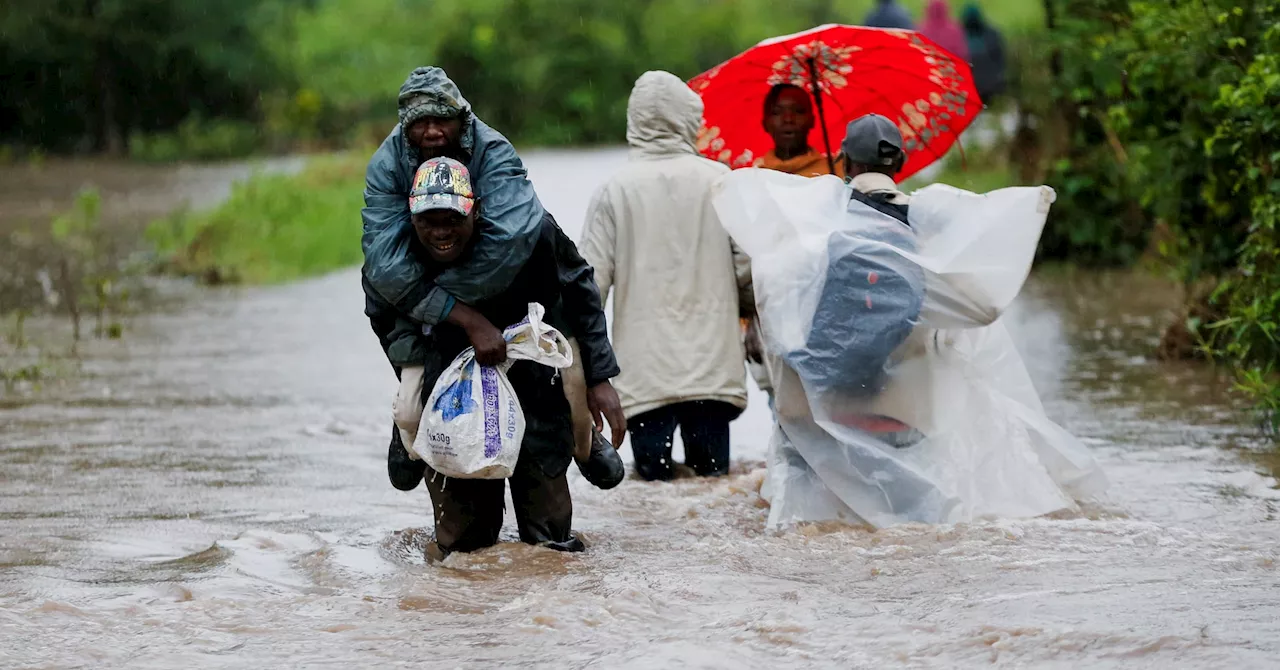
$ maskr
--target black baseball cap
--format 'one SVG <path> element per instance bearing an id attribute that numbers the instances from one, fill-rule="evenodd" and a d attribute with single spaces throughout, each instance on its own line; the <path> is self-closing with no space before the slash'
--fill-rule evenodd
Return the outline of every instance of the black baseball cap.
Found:
<path id="1" fill-rule="evenodd" d="M 877 114 L 867 114 L 849 123 L 846 128 L 846 135 L 841 145 L 842 154 L 849 160 L 856 164 L 884 166 L 891 166 L 905 159 L 902 134 L 894 123 L 887 118 Z"/>

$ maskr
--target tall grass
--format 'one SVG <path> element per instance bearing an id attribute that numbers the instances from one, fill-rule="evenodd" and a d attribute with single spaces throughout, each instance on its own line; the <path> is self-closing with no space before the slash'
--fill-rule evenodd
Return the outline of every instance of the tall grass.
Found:
<path id="1" fill-rule="evenodd" d="M 362 153 L 315 159 L 297 175 L 256 175 L 234 186 L 228 200 L 214 210 L 199 213 L 181 212 L 153 223 L 146 234 L 165 260 L 166 269 L 184 275 L 196 276 L 209 283 L 233 282 L 272 283 L 310 276 L 361 262 L 360 223 L 365 157 Z"/>

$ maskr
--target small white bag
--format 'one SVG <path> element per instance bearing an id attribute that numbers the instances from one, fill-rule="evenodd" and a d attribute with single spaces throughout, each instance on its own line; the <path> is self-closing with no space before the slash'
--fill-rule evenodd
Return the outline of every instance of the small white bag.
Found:
<path id="1" fill-rule="evenodd" d="M 531 302 L 527 318 L 505 329 L 503 336 L 507 343 L 508 361 L 497 368 L 476 365 L 473 348 L 469 348 L 460 353 L 438 379 L 427 401 L 413 448 L 433 470 L 450 477 L 473 479 L 502 479 L 511 476 L 519 456 L 525 428 L 524 416 L 517 396 L 505 374 L 515 360 L 528 360 L 562 370 L 571 365 L 574 358 L 569 343 L 561 333 L 542 321 L 545 310 L 542 305 Z"/>

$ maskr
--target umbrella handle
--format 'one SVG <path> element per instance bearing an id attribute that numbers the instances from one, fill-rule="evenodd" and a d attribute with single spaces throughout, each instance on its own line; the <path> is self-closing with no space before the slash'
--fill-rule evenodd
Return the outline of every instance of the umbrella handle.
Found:
<path id="1" fill-rule="evenodd" d="M 834 160 L 832 156 L 830 142 L 818 80 L 816 58 L 811 56 L 808 60 L 808 67 L 811 83 L 811 89 L 818 115 L 823 137 L 825 153 L 830 174 L 836 174 Z"/>

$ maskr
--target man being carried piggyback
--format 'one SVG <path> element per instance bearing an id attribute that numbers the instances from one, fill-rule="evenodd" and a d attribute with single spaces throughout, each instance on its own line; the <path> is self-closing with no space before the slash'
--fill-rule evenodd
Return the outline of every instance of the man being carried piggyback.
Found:
<path id="1" fill-rule="evenodd" d="M 446 366 L 467 347 L 475 345 L 478 363 L 491 365 L 505 360 L 505 340 L 492 324 L 511 325 L 526 317 L 530 302 L 546 307 L 545 322 L 578 340 L 586 383 L 593 407 L 600 408 L 613 426 L 624 426 L 619 399 L 609 382 L 619 371 L 607 334 L 605 318 L 591 267 L 582 259 L 573 243 L 549 217 L 542 219 L 528 255 L 506 289 L 471 306 L 456 304 L 445 319 L 418 336 L 423 368 L 421 404 Z M 575 451 L 569 404 L 560 375 L 553 368 L 527 361 L 516 361 L 506 373 L 523 410 L 526 426 L 519 459 L 509 482 L 521 541 L 564 551 L 581 551 L 584 545 L 571 533 L 572 505 L 566 471 Z M 475 195 L 468 167 L 450 157 L 429 158 L 417 170 L 408 199 L 413 231 L 407 250 L 422 269 L 423 281 L 429 282 L 461 264 L 475 261 L 473 255 L 487 220 L 482 215 L 486 202 Z M 420 460 L 400 459 L 389 464 L 392 481 L 400 488 L 413 488 L 424 478 L 433 503 L 436 533 L 428 554 L 437 560 L 455 551 L 472 551 L 496 544 L 502 526 L 504 509 L 504 480 L 444 478 Z M 367 296 L 367 314 L 390 359 L 401 335 L 415 332 L 398 309 L 375 294 Z M 476 339 L 486 328 L 493 328 L 495 342 Z M 483 350 L 489 360 L 478 359 Z"/>

